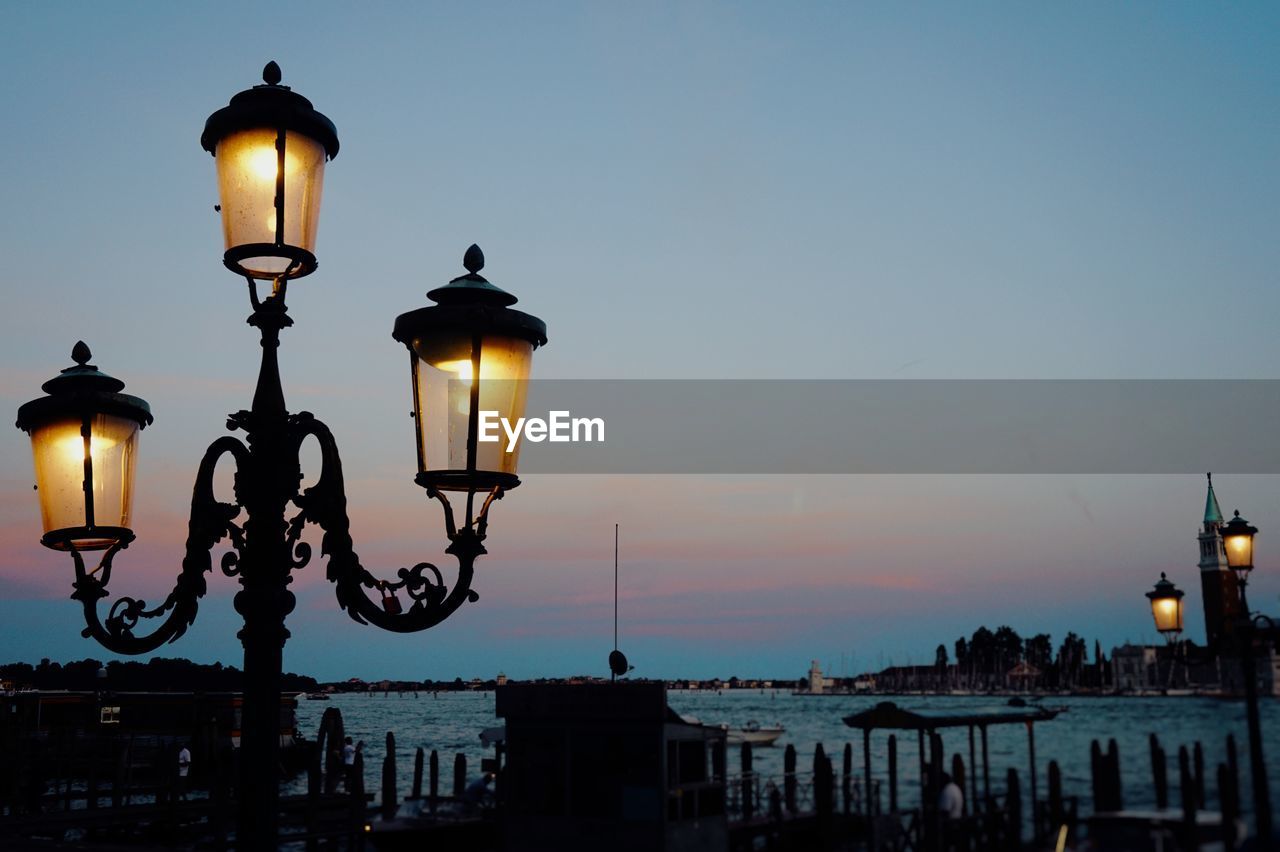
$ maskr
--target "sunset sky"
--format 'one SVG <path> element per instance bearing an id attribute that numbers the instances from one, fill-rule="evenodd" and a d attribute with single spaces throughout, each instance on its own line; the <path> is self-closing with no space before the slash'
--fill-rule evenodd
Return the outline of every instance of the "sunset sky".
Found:
<path id="1" fill-rule="evenodd" d="M 198 145 L 205 118 L 277 60 L 284 79 L 336 123 L 342 150 L 327 169 L 315 274 L 291 286 L 281 360 L 287 403 L 327 421 L 342 448 L 353 534 L 364 565 L 386 576 L 422 560 L 448 565 L 441 516 L 415 484 L 407 357 L 390 335 L 393 320 L 458 273 L 468 244 L 485 248 L 488 277 L 548 323 L 550 345 L 535 356 L 537 378 L 650 379 L 1277 379 L 1280 360 L 1280 8 L 1273 4 L 853 4 L 843 3 L 105 4 L 0 4 L 0 258 L 0 396 L 12 414 L 87 341 L 97 365 L 149 401 L 157 421 L 143 433 L 133 545 L 118 558 L 111 591 L 161 600 L 179 568 L 195 467 L 229 412 L 249 407 L 259 352 L 243 281 L 223 269 L 213 159 Z M 1188 593 L 1189 637 L 1203 640 L 1195 537 L 1205 501 L 1201 458 L 1163 475 L 589 476 L 532 474 L 495 509 L 474 603 L 423 635 L 388 635 L 339 612 L 319 560 L 298 575 L 285 668 L 323 678 L 604 674 L 612 639 L 612 525 L 621 524 L 621 644 L 641 677 L 800 676 L 813 658 L 844 672 L 933 659 L 934 648 L 984 625 L 1118 642 L 1156 640 L 1144 594 L 1163 571 Z M 0 460 L 0 661 L 111 657 L 84 638 L 69 558 L 42 548 L 27 436 L 10 428 Z M 1237 509 L 1261 529 L 1251 603 L 1280 611 L 1280 478 L 1238 470 L 1214 476 L 1224 512 Z M 234 581 L 216 574 L 195 627 L 162 654 L 240 665 Z M 856 423 L 845 446 L 796 448 L 816 455 L 857 452 Z M 1233 413 L 1206 406 L 1202 418 L 1226 424 Z"/>

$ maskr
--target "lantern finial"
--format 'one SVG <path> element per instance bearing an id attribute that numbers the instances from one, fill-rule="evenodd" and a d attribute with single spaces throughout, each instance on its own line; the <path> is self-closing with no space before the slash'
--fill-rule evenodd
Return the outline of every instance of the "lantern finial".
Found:
<path id="1" fill-rule="evenodd" d="M 472 244 L 465 253 L 463 261 L 464 268 L 471 274 L 477 274 L 485 266 L 485 260 L 483 252 L 477 244 Z"/>
<path id="2" fill-rule="evenodd" d="M 268 62 L 264 68 L 262 74 L 264 82 L 268 85 L 274 86 L 279 85 L 282 78 L 282 73 L 279 65 L 274 60 Z"/>
<path id="3" fill-rule="evenodd" d="M 91 357 L 91 352 L 88 346 L 82 341 L 78 341 L 74 346 L 71 355 L 72 359 L 80 366 L 87 364 Z"/>

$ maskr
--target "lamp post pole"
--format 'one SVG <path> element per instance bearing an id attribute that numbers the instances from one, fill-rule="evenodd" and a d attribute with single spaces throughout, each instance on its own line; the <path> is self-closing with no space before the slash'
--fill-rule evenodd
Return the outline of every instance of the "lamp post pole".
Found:
<path id="1" fill-rule="evenodd" d="M 235 607 L 245 620 L 240 636 L 244 650 L 244 684 L 241 726 L 238 835 L 247 839 L 240 847 L 257 850 L 274 847 L 278 832 L 280 724 L 280 707 L 283 647 L 289 635 L 284 620 L 294 607 L 294 596 L 288 589 L 292 565 L 285 513 L 289 502 L 296 494 L 301 471 L 296 444 L 290 447 L 288 422 L 277 362 L 279 331 L 289 323 L 281 295 L 271 297 L 254 316 L 261 331 L 262 362 L 252 408 L 246 421 L 250 463 L 240 475 L 246 479 L 241 497 L 247 514 L 245 525 L 245 550 L 240 569 L 242 588 L 235 596 Z"/>
<path id="2" fill-rule="evenodd" d="M 1255 632 L 1247 601 L 1247 579 L 1243 579 L 1238 583 L 1242 613 L 1238 639 L 1241 649 L 1241 662 L 1246 698 L 1252 786 L 1257 834 L 1263 849 L 1270 849 L 1272 841 L 1272 818 L 1265 761 L 1263 751 L 1259 701 L 1257 690 L 1256 666 L 1253 650 Z"/>

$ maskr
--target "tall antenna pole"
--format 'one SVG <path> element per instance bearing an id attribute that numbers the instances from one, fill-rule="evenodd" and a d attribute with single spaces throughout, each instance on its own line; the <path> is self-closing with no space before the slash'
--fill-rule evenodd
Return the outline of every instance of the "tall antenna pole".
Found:
<path id="1" fill-rule="evenodd" d="M 629 665 L 625 655 L 618 648 L 618 590 L 619 560 L 618 553 L 619 525 L 615 522 L 615 547 L 614 572 L 615 576 L 614 599 L 614 649 L 609 655 L 609 663 L 611 675 L 611 681 L 615 681 L 619 676 L 624 676 L 632 669 Z"/>
<path id="2" fill-rule="evenodd" d="M 618 644 L 618 547 L 619 525 L 615 522 L 615 583 L 614 606 L 614 650 L 617 650 Z"/>

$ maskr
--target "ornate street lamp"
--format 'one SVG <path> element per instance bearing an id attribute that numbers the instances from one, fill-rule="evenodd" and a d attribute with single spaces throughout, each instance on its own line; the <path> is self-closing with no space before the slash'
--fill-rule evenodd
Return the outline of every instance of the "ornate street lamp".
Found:
<path id="1" fill-rule="evenodd" d="M 1183 629 L 1183 613 L 1182 600 L 1184 592 L 1176 588 L 1175 584 L 1167 580 L 1166 575 L 1162 572 L 1160 580 L 1156 583 L 1153 590 L 1145 593 L 1150 602 L 1157 630 L 1171 643 L 1175 641 L 1177 636 Z"/>
<path id="2" fill-rule="evenodd" d="M 102 619 L 97 603 L 107 596 L 113 558 L 134 539 L 129 520 L 138 431 L 153 420 L 146 402 L 120 393 L 124 384 L 91 367 L 89 349 L 80 342 L 72 353 L 76 364 L 42 386 L 48 395 L 21 406 L 17 425 L 31 434 L 47 546 L 70 553 L 76 569 L 73 598 L 83 605 L 86 635 L 116 653 L 142 654 L 180 637 L 196 617 L 215 547 L 225 542 L 220 571 L 242 584 L 234 605 L 243 618 L 244 678 L 237 842 L 244 850 L 276 848 L 278 813 L 279 698 L 286 616 L 294 608 L 290 574 L 311 562 L 311 547 L 300 539 L 306 523 L 323 530 L 321 551 L 340 606 L 355 620 L 398 632 L 423 631 L 478 597 L 471 587 L 474 560 L 484 551 L 488 512 L 493 502 L 518 485 L 516 453 L 491 452 L 476 439 L 481 409 L 514 419 L 522 416 L 533 350 L 547 341 L 543 321 L 508 307 L 517 300 L 480 277 L 484 254 L 474 245 L 465 253 L 466 274 L 428 294 L 437 303 L 397 318 L 393 337 L 411 350 L 419 484 L 443 506 L 450 553 L 459 560 L 458 578 L 450 589 L 437 567 L 425 561 L 399 571 L 395 581 L 377 578 L 360 564 L 350 537 L 340 456 L 330 430 L 306 411 L 290 415 L 285 406 L 277 360 L 280 331 L 292 324 L 285 305 L 286 282 L 315 270 L 314 243 L 324 162 L 336 154 L 339 143 L 332 123 L 280 82 L 280 68 L 271 62 L 264 72 L 265 84 L 241 93 L 208 120 L 201 142 L 217 159 L 227 267 L 248 279 L 253 324 L 261 334 L 262 361 L 251 409 L 230 414 L 226 425 L 246 437 L 224 436 L 210 444 L 196 474 L 185 555 L 175 588 L 157 605 L 119 596 Z M 234 503 L 218 502 L 212 489 L 216 464 L 229 454 L 236 467 Z M 319 444 L 321 468 L 313 486 L 301 492 L 300 445 L 310 437 Z M 445 492 L 465 495 L 465 515 L 459 524 Z M 88 569 L 82 553 L 103 550 L 97 568 Z M 260 299 L 256 288 L 259 279 L 272 280 L 271 295 Z M 135 632 L 146 619 L 160 620 L 150 633 Z"/>

